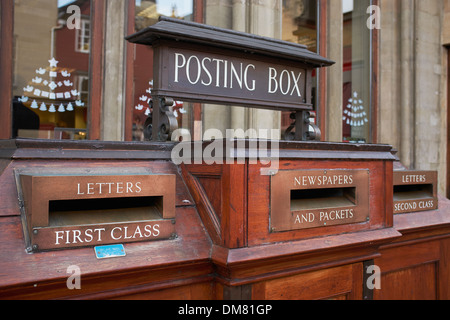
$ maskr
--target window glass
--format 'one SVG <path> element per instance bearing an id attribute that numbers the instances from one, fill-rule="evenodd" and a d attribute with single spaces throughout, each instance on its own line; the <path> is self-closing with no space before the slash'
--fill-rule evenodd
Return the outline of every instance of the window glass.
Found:
<path id="1" fill-rule="evenodd" d="M 89 62 L 91 35 L 90 30 L 90 0 L 69 1 L 65 0 L 15 0 L 14 15 L 14 67 L 13 90 L 13 137 L 56 139 L 86 139 L 87 117 L 89 97 Z"/>
<path id="2" fill-rule="evenodd" d="M 308 50 L 315 52 L 317 52 L 317 0 L 283 0 L 282 15 L 283 15 L 282 24 L 282 40 L 288 41 L 301 44 L 306 45 Z"/>
<path id="3" fill-rule="evenodd" d="M 318 18 L 318 0 L 283 0 L 247 1 L 205 1 L 205 23 L 222 28 L 226 28 L 306 45 L 307 49 L 317 53 L 318 47 Z M 274 139 L 292 139 L 291 135 L 285 133 L 294 121 L 290 118 L 291 112 L 285 111 L 283 112 L 236 107 L 225 107 L 212 105 L 203 109 L 203 129 L 216 128 L 222 131 L 226 128 L 249 130 L 268 129 L 281 129 L 281 137 L 270 137 Z M 312 84 L 312 103 L 315 109 L 316 103 L 317 74 L 314 70 Z M 288 132 L 293 133 L 289 128 Z"/>
<path id="4" fill-rule="evenodd" d="M 318 5 L 317 0 L 283 0 L 282 7 L 282 40 L 288 41 L 304 45 L 311 51 L 318 53 L 318 35 L 317 22 Z M 317 70 L 313 70 L 312 79 L 312 97 L 313 109 L 316 110 L 317 102 L 317 87 L 318 83 Z M 288 128 L 294 121 L 290 118 L 291 112 L 282 112 L 281 125 L 281 130 L 284 134 Z M 284 135 L 283 139 L 288 139 L 288 137 Z"/>
<path id="5" fill-rule="evenodd" d="M 151 94 L 153 86 L 153 53 L 151 47 L 140 45 L 135 45 L 134 68 L 134 97 L 133 120 L 133 131 L 132 140 L 139 141 L 149 140 L 148 136 L 149 130 L 145 129 L 150 121 L 149 116 L 151 116 Z M 191 21 L 193 20 L 193 0 L 173 0 L 169 1 L 163 0 L 136 0 L 135 5 L 135 32 L 156 23 L 161 15 Z M 178 121 L 178 128 L 191 128 L 191 122 L 192 108 L 191 104 L 175 101 L 172 109 Z"/>
<path id="6" fill-rule="evenodd" d="M 370 54 L 371 50 L 371 31 L 367 26 L 367 9 L 370 5 L 370 0 L 343 0 L 343 19 L 344 23 L 343 30 L 343 62 L 344 66 L 343 75 L 343 141 L 358 143 L 370 142 L 371 106 L 371 58 Z"/>

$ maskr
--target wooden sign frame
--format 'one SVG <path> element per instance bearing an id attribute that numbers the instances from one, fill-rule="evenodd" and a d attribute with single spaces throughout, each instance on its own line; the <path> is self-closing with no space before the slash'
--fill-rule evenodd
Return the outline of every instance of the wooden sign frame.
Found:
<path id="1" fill-rule="evenodd" d="M 131 242 L 169 239 L 175 236 L 175 175 L 169 174 L 104 174 L 96 175 L 36 173 L 20 172 L 15 174 L 18 187 L 24 233 L 28 251 L 52 250 L 79 247 Z"/>
<path id="2" fill-rule="evenodd" d="M 427 211 L 438 209 L 438 195 L 437 190 L 438 176 L 437 171 L 425 171 L 403 170 L 397 170 L 393 172 L 394 200 L 393 202 L 394 206 L 394 214 L 410 213 L 414 212 Z"/>
<path id="3" fill-rule="evenodd" d="M 331 169 L 321 170 L 283 170 L 271 177 L 271 199 L 270 232 L 280 232 L 358 223 L 369 221 L 369 170 Z"/>

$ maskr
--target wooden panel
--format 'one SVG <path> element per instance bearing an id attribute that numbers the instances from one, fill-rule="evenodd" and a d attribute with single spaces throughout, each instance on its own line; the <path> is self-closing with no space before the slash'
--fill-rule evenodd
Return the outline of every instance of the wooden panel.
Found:
<path id="1" fill-rule="evenodd" d="M 247 246 L 247 175 L 247 165 L 229 165 L 225 167 L 225 171 L 227 178 L 224 182 L 223 188 L 226 192 L 224 193 L 223 208 L 224 218 L 223 229 L 227 231 L 227 232 L 224 238 L 224 246 L 231 248 L 237 248 Z"/>
<path id="2" fill-rule="evenodd" d="M 413 241 L 406 243 L 394 245 L 381 249 L 381 257 L 377 258 L 374 262 L 381 270 L 381 290 L 374 290 L 374 299 L 389 300 L 393 299 L 397 300 L 426 299 L 439 299 L 439 293 L 440 279 L 439 272 L 444 275 L 449 273 L 441 268 L 449 268 L 440 263 L 441 255 L 441 245 L 439 240 L 429 241 L 417 242 Z"/>
<path id="3" fill-rule="evenodd" d="M 246 218 L 247 204 L 247 169 L 246 165 L 230 165 L 182 165 L 182 173 L 188 187 L 197 205 L 199 213 L 204 223 L 215 243 L 226 247 L 233 248 L 241 247 L 246 245 L 246 226 L 247 222 Z M 213 179 L 220 179 L 220 184 Z"/>
<path id="4" fill-rule="evenodd" d="M 443 300 L 450 300 L 450 237 L 445 239 L 441 240 L 441 256 L 439 266 L 439 298 Z"/>
<path id="5" fill-rule="evenodd" d="M 437 297 L 437 267 L 435 263 L 430 263 L 410 268 L 395 271 L 382 275 L 381 280 L 381 290 L 375 290 L 374 294 L 376 299 L 383 300 L 435 300 Z"/>
<path id="6" fill-rule="evenodd" d="M 307 300 L 330 299 L 362 299 L 362 263 L 310 272 L 280 279 L 271 280 L 254 286 L 253 291 L 253 299 L 282 300 Z"/>
<path id="7" fill-rule="evenodd" d="M 200 183 L 198 178 L 199 176 L 206 177 L 222 177 L 222 168 L 218 166 L 184 165 L 181 166 L 184 180 L 191 193 L 196 204 L 198 212 L 208 232 L 214 243 L 218 244 L 222 244 L 222 230 L 221 223 L 218 218 L 218 215 L 215 213 L 214 208 L 204 189 Z"/>
<path id="8" fill-rule="evenodd" d="M 214 213 L 217 217 L 218 221 L 222 221 L 222 199 L 221 194 L 222 196 L 221 176 L 199 176 L 197 178 L 204 192 L 208 198 L 214 211 Z"/>
<path id="9" fill-rule="evenodd" d="M 152 291 L 122 296 L 113 299 L 124 300 L 211 300 L 213 296 L 213 282 L 200 283 L 191 285 Z"/>
<path id="10" fill-rule="evenodd" d="M 413 243 L 409 245 L 401 245 L 389 248 L 385 248 L 381 249 L 382 256 L 374 261 L 381 269 L 382 273 L 386 273 L 397 270 L 411 267 L 411 266 L 438 261 L 440 258 L 440 245 L 439 241 L 432 241 L 428 242 L 424 242 L 415 244 Z"/>

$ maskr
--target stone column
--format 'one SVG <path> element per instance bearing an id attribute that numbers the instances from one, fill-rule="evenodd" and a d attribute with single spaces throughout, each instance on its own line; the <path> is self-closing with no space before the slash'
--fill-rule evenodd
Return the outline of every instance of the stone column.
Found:
<path id="1" fill-rule="evenodd" d="M 328 10 L 327 14 L 328 18 L 327 41 L 328 58 L 336 62 L 333 66 L 329 67 L 327 73 L 327 95 L 326 118 L 327 127 L 325 140 L 332 142 L 342 142 L 343 127 L 342 123 L 343 107 L 343 90 L 342 86 L 343 76 L 343 25 L 342 0 L 328 0 L 327 6 Z"/>
<path id="2" fill-rule="evenodd" d="M 124 74 L 125 68 L 125 47 L 124 38 L 126 34 L 126 24 L 127 0 L 106 0 L 106 27 L 104 48 L 104 91 L 101 122 L 101 139 L 108 141 L 120 141 L 124 140 L 124 108 L 125 104 L 124 99 L 124 85 L 125 78 Z"/>
<path id="3" fill-rule="evenodd" d="M 210 0 L 205 2 L 205 24 L 206 24 L 218 27 L 232 29 L 233 14 L 232 7 L 232 0 Z M 219 129 L 225 138 L 225 130 L 230 127 L 230 107 L 225 105 L 204 104 L 203 107 L 202 119 L 203 125 L 203 132 L 209 129 Z"/>
<path id="4" fill-rule="evenodd" d="M 238 31 L 247 32 L 248 28 L 248 5 L 246 0 L 232 0 L 232 29 Z M 245 132 L 248 128 L 249 109 L 242 107 L 231 107 L 230 113 L 230 128 L 237 130 L 237 129 L 241 129 Z M 238 136 L 235 138 L 247 138 L 244 136 Z"/>
<path id="5" fill-rule="evenodd" d="M 249 28 L 250 33 L 279 39 L 281 36 L 281 16 L 282 12 L 281 1 L 277 0 L 251 0 L 250 3 L 249 17 L 250 21 Z M 281 112 L 277 111 L 256 109 L 249 109 L 248 128 L 253 129 L 280 129 L 281 125 Z M 281 139 L 280 135 L 275 136 L 270 136 L 271 139 Z M 249 137 L 253 139 L 257 137 Z"/>
<path id="6" fill-rule="evenodd" d="M 441 40 L 443 20 L 443 2 L 440 0 L 429 0 L 425 2 L 415 0 L 415 41 L 415 81 L 414 85 L 415 89 L 415 128 L 414 132 L 415 142 L 415 149 L 414 162 L 416 169 L 429 170 L 442 170 L 443 164 L 439 162 L 440 155 L 446 151 L 446 142 L 442 138 L 442 132 L 445 131 L 445 123 L 441 120 L 445 118 L 447 105 L 441 105 L 441 97 L 443 94 L 442 75 L 446 73 L 443 68 L 442 58 L 446 49 L 441 45 Z"/>
<path id="7" fill-rule="evenodd" d="M 413 113 L 414 102 L 414 30 L 413 26 L 415 21 L 414 8 L 414 1 L 406 0 L 401 0 L 401 29 L 400 40 L 401 62 L 401 82 L 400 124 L 400 135 L 402 139 L 399 151 L 399 156 L 401 157 L 403 165 L 410 168 L 413 164 L 414 154 L 414 111 Z"/>
<path id="8" fill-rule="evenodd" d="M 281 0 L 212 0 L 206 2 L 206 24 L 275 38 L 279 38 L 281 34 Z M 281 124 L 281 117 L 280 112 L 258 109 L 218 105 L 205 105 L 203 113 L 203 123 L 204 130 L 211 128 L 216 128 L 220 130 L 225 134 L 225 129 L 241 129 L 245 131 L 248 129 L 279 129 Z M 279 135 L 270 138 L 279 139 Z M 256 136 L 251 136 L 248 138 L 256 138 Z"/>

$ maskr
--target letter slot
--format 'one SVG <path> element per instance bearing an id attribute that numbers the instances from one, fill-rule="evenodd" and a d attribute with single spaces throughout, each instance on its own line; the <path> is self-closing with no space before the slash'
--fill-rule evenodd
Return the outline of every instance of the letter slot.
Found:
<path id="1" fill-rule="evenodd" d="M 80 175 L 22 174 L 18 173 L 16 177 L 19 192 L 26 245 L 29 252 L 120 243 L 169 239 L 175 235 L 175 175 L 155 174 L 120 175 Z"/>
<path id="2" fill-rule="evenodd" d="M 408 213 L 433 210 L 438 209 L 437 188 L 437 172 L 433 171 L 403 171 L 394 171 L 393 201 L 394 207 L 394 214 Z"/>
<path id="3" fill-rule="evenodd" d="M 355 206 L 356 202 L 355 196 L 356 194 L 356 188 L 334 188 L 332 189 L 321 189 L 299 190 L 291 190 L 291 211 L 293 212 L 303 210 L 311 210 L 327 208 L 335 208 Z"/>
<path id="4" fill-rule="evenodd" d="M 369 218 L 369 170 L 340 170 L 336 169 L 330 170 L 281 170 L 275 175 L 271 177 L 271 199 L 270 232 L 280 232 L 357 223 L 368 222 Z"/>

